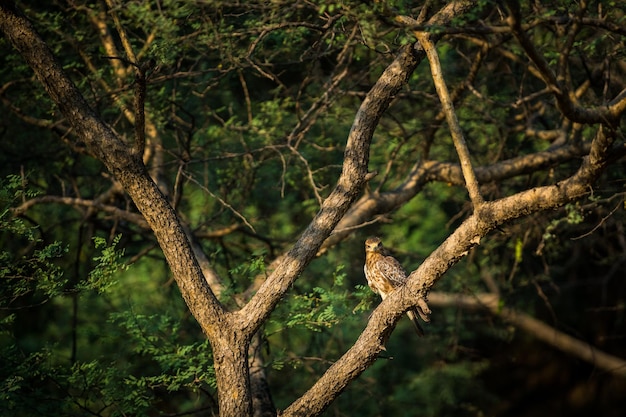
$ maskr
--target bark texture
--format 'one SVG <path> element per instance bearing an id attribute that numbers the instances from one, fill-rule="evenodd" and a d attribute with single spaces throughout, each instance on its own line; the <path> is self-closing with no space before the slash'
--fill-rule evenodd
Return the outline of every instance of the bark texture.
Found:
<path id="1" fill-rule="evenodd" d="M 621 93 L 605 108 L 585 109 L 572 102 L 568 93 L 560 87 L 559 79 L 542 60 L 520 26 L 517 10 L 513 4 L 508 22 L 512 32 L 536 65 L 546 83 L 551 88 L 564 115 L 576 122 L 603 123 L 591 144 L 578 146 L 569 145 L 472 169 L 467 151 L 461 156 L 462 165 L 423 160 L 416 164 L 402 185 L 391 192 L 362 194 L 365 184 L 376 175 L 368 170 L 371 139 L 381 117 L 425 56 L 422 46 L 416 43 L 402 47 L 391 64 L 386 68 L 364 99 L 356 115 L 346 143 L 342 171 L 334 189 L 322 203 L 320 210 L 289 251 L 270 265 L 270 274 L 239 299 L 241 308 L 236 311 L 227 311 L 216 297 L 222 289 L 197 244 L 190 244 L 190 234 L 145 167 L 146 151 L 141 144 L 126 142 L 99 117 L 56 61 L 51 51 L 32 26 L 9 1 L 0 0 L 0 29 L 32 69 L 71 127 L 77 141 L 84 142 L 91 154 L 102 162 L 132 199 L 144 219 L 133 217 L 132 221 L 153 231 L 189 309 L 209 339 L 213 350 L 221 416 L 272 415 L 271 404 L 260 358 L 249 354 L 260 349 L 260 340 L 252 339 L 306 266 L 321 250 L 346 236 L 349 228 L 372 219 L 375 215 L 390 212 L 417 194 L 426 183 L 435 179 L 457 184 L 471 183 L 470 193 L 475 204 L 473 213 L 411 274 L 405 286 L 389 295 L 372 314 L 368 325 L 352 347 L 328 369 L 314 385 L 281 414 L 287 416 L 315 416 L 321 414 L 344 389 L 377 359 L 401 315 L 425 298 L 432 287 L 442 275 L 499 225 L 540 211 L 559 207 L 588 193 L 591 185 L 608 164 L 616 135 L 613 125 L 626 110 L 626 93 Z M 560 160 L 569 160 L 585 155 L 580 168 L 570 177 L 553 185 L 536 188 L 494 201 L 483 202 L 479 192 L 479 185 L 549 165 Z M 426 23 L 430 27 L 449 24 L 451 20 L 473 8 L 477 2 L 460 0 L 448 3 Z M 454 122 L 453 95 L 446 91 L 447 115 Z M 427 40 L 433 60 L 437 57 L 433 45 L 441 35 L 430 34 Z M 146 141 L 157 136 L 149 127 Z M 143 123 L 140 124 L 137 139 L 143 138 Z M 251 373 L 262 375 L 251 384 Z M 437 79 L 438 87 L 445 86 L 443 79 Z"/>

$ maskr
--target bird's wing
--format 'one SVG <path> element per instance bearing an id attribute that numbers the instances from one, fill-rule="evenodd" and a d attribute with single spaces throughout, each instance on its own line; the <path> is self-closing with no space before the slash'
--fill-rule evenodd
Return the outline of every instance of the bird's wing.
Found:
<path id="1" fill-rule="evenodd" d="M 407 278 L 405 270 L 397 260 L 391 256 L 386 256 L 380 261 L 376 263 L 380 271 L 390 282 L 394 287 L 398 286 L 403 285 Z"/>

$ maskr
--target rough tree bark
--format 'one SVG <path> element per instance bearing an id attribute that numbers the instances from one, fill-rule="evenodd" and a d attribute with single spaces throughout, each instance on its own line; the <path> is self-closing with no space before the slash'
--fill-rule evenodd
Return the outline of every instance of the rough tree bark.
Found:
<path id="1" fill-rule="evenodd" d="M 72 127 L 77 138 L 85 142 L 90 152 L 106 166 L 128 193 L 154 233 L 165 256 L 188 307 L 211 342 L 215 359 L 216 377 L 220 386 L 219 403 L 225 415 L 250 415 L 251 403 L 247 373 L 247 340 L 241 340 L 241 332 L 230 332 L 223 329 L 237 329 L 230 325 L 233 320 L 223 308 L 211 290 L 206 281 L 176 213 L 150 177 L 139 155 L 99 118 L 54 58 L 50 50 L 32 26 L 10 1 L 1 1 L 0 6 L 0 29 L 20 53 L 33 70 L 48 93 Z"/>
<path id="2" fill-rule="evenodd" d="M 342 173 L 334 190 L 324 202 L 319 212 L 291 250 L 284 257 L 247 305 L 237 312 L 228 312 L 221 305 L 208 285 L 176 213 L 150 177 L 142 161 L 142 153 L 127 143 L 99 118 L 56 61 L 50 50 L 24 16 L 8 1 L 0 1 L 0 28 L 29 65 L 72 127 L 77 138 L 85 142 L 90 152 L 106 166 L 133 200 L 157 238 L 187 305 L 211 342 L 215 363 L 220 412 L 224 416 L 242 416 L 252 414 L 252 408 L 247 353 L 251 338 L 320 247 L 342 217 L 359 195 L 365 183 L 371 176 L 368 172 L 369 146 L 373 133 L 382 114 L 419 62 L 418 49 L 410 45 L 404 48 L 395 60 L 382 75 L 360 108 L 347 141 Z M 470 8 L 473 2 L 461 1 L 452 3 L 433 18 L 432 23 L 443 23 Z M 323 410 L 329 403 L 327 395 L 319 409 Z M 334 397 L 342 391 L 334 390 Z"/>
<path id="3" fill-rule="evenodd" d="M 84 142 L 92 154 L 106 166 L 128 193 L 154 233 L 165 256 L 188 307 L 211 342 L 218 388 L 220 416 L 252 416 L 252 400 L 248 352 L 253 336 L 360 195 L 366 182 L 374 176 L 368 170 L 370 142 L 381 115 L 425 56 L 419 43 L 403 47 L 369 92 L 357 113 L 346 144 L 342 171 L 335 188 L 322 204 L 321 209 L 291 249 L 273 265 L 271 273 L 247 303 L 239 311 L 226 311 L 209 285 L 178 216 L 150 176 L 143 162 L 141 150 L 126 142 L 99 118 L 55 60 L 50 50 L 31 25 L 14 7 L 12 1 L 0 0 L 0 29 L 33 70 L 72 128 L 77 139 Z M 626 109 L 626 93 L 616 97 L 604 114 L 600 108 L 587 112 L 573 104 L 564 90 L 554 87 L 554 94 L 566 117 L 603 123 L 589 148 L 565 151 L 587 154 L 579 170 L 569 178 L 553 185 L 529 190 L 498 200 L 476 204 L 474 212 L 460 227 L 411 274 L 407 285 L 390 296 L 375 309 L 366 328 L 356 342 L 307 392 L 284 411 L 285 416 L 318 416 L 348 385 L 375 361 L 400 317 L 409 308 L 425 298 L 429 290 L 442 275 L 493 229 L 504 223 L 536 212 L 561 206 L 588 193 L 589 187 L 607 165 L 615 135 L 612 124 Z M 423 183 L 414 179 L 428 180 L 430 174 L 453 178 L 457 182 L 463 181 L 458 166 L 429 166 L 427 162 L 419 166 L 400 197 L 390 198 L 392 205 L 416 192 Z M 449 3 L 429 20 L 429 25 L 443 25 L 474 6 L 475 2 L 463 0 Z M 535 57 L 547 83 L 555 82 L 521 30 L 514 9 L 509 20 L 512 31 L 531 57 Z M 512 160 L 510 165 L 501 163 L 489 168 L 476 168 L 476 181 L 480 183 L 488 175 L 506 175 L 516 169 Z M 559 157 L 551 153 L 546 159 Z M 437 35 L 429 38 L 435 43 Z"/>

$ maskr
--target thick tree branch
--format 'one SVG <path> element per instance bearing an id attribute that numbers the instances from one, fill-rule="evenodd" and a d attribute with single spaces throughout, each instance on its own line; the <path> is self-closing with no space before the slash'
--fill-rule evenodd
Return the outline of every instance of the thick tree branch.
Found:
<path id="1" fill-rule="evenodd" d="M 505 198 L 484 204 L 480 210 L 471 216 L 423 262 L 419 269 L 410 274 L 409 281 L 404 289 L 412 288 L 416 295 L 428 290 L 450 267 L 466 254 L 469 249 L 479 244 L 481 239 L 501 224 L 544 210 L 559 207 L 588 193 L 593 182 L 606 166 L 612 150 L 611 146 L 615 138 L 615 132 L 609 127 L 601 127 L 593 140 L 589 156 L 585 157 L 579 170 L 570 178 L 552 185 L 530 189 Z"/>
<path id="2" fill-rule="evenodd" d="M 220 408 L 223 415 L 236 416 L 250 415 L 251 411 L 250 387 L 247 356 L 251 333 L 243 335 L 233 326 L 234 320 L 224 309 L 207 283 L 182 226 L 174 210 L 148 174 L 139 155 L 130 151 L 118 135 L 98 117 L 52 55 L 51 51 L 32 26 L 10 1 L 0 0 L 0 29 L 34 71 L 48 94 L 57 105 L 78 136 L 124 187 L 154 233 L 189 309 L 209 338 L 213 351 Z"/>
<path id="3" fill-rule="evenodd" d="M 304 268 L 315 255 L 323 242 L 360 193 L 368 177 L 369 150 L 371 138 L 380 118 L 392 99 L 404 84 L 419 61 L 416 52 L 412 46 L 405 46 L 397 58 L 383 73 L 363 102 L 356 116 L 346 144 L 342 173 L 334 190 L 323 203 L 321 209 L 290 251 L 282 258 L 274 271 L 261 286 L 256 294 L 238 314 L 249 322 L 249 326 L 255 331 L 270 313 Z"/>
<path id="4" fill-rule="evenodd" d="M 464 186 L 464 180 L 459 164 L 448 162 L 442 162 L 427 160 L 416 164 L 404 181 L 396 188 L 386 192 L 365 194 L 351 207 L 349 211 L 342 219 L 331 236 L 324 242 L 322 250 L 331 247 L 347 237 L 355 227 L 369 221 L 377 215 L 389 213 L 400 207 L 416 195 L 428 184 L 432 182 L 441 182 Z M 568 144 L 535 153 L 521 156 L 498 162 L 487 166 L 477 167 L 475 171 L 477 179 L 480 183 L 487 184 L 546 169 L 554 165 L 582 157 L 589 152 L 590 144 Z"/>
<path id="5" fill-rule="evenodd" d="M 271 312 L 307 264 L 316 254 L 324 241 L 358 196 L 364 185 L 371 178 L 367 170 L 370 142 L 379 120 L 391 101 L 405 83 L 424 55 L 423 51 L 415 45 L 404 46 L 395 59 L 385 70 L 365 98 L 356 114 L 346 145 L 342 172 L 335 188 L 325 201 L 318 213 L 291 250 L 281 258 L 275 269 L 244 308 L 238 313 L 254 333 Z M 444 24 L 454 17 L 470 9 L 474 5 L 473 1 L 462 0 L 450 3 L 430 19 L 432 23 Z"/>
<path id="6" fill-rule="evenodd" d="M 429 294 L 430 306 L 443 307 L 455 307 L 472 310 L 485 310 L 511 323 L 535 337 L 559 350 L 580 358 L 605 371 L 615 375 L 626 376 L 626 361 L 602 351 L 589 344 L 562 332 L 526 314 L 507 307 L 502 307 L 498 294 L 482 294 L 468 295 L 433 292 Z"/>
<path id="7" fill-rule="evenodd" d="M 53 203 L 85 208 L 91 210 L 96 209 L 105 213 L 108 213 L 115 218 L 124 220 L 137 226 L 143 229 L 150 230 L 150 226 L 142 215 L 104 203 L 105 199 L 100 197 L 107 195 L 108 192 L 98 198 L 93 200 L 73 197 L 53 196 L 50 195 L 32 198 L 11 210 L 15 216 L 20 216 L 34 206 L 40 204 Z M 223 290 L 223 282 L 216 272 L 211 266 L 209 260 L 203 251 L 201 245 L 197 242 L 197 238 L 207 237 L 210 233 L 203 235 L 197 233 L 193 234 L 185 224 L 184 229 L 200 266 L 204 277 L 218 299 Z M 240 227 L 238 224 L 225 230 L 214 232 L 213 235 L 219 235 L 236 229 Z M 109 191 L 117 191 L 114 189 Z"/>
<path id="8" fill-rule="evenodd" d="M 204 331 L 210 334 L 217 328 L 217 322 L 223 319 L 224 311 L 206 283 L 176 214 L 148 175 L 141 161 L 131 153 L 123 142 L 94 112 L 54 58 L 49 48 L 37 34 L 32 26 L 19 11 L 15 9 L 12 2 L 2 0 L 0 4 L 0 29 L 33 70 L 49 95 L 57 105 L 77 134 L 87 145 L 93 154 L 99 159 L 124 187 L 156 235 L 184 297 L 190 309 L 199 322 Z"/>
<path id="9" fill-rule="evenodd" d="M 353 346 L 337 361 L 329 368 L 313 387 L 285 411 L 284 416 L 315 415 L 322 411 L 318 409 L 320 398 L 322 405 L 335 396 L 375 361 L 401 315 L 425 296 L 435 283 L 474 246 L 478 245 L 483 237 L 502 224 L 541 211 L 559 207 L 588 193 L 592 183 L 607 165 L 615 132 L 610 129 L 601 127 L 593 141 L 591 152 L 574 176 L 557 184 L 525 191 L 503 199 L 484 203 L 467 219 L 421 264 L 419 268 L 411 273 L 405 286 L 389 295 L 374 311 L 366 328 Z"/>
<path id="10" fill-rule="evenodd" d="M 425 176 L 429 170 L 430 162 L 419 161 L 412 168 L 403 183 L 393 191 L 379 192 L 383 181 L 379 181 L 379 185 L 374 192 L 369 192 L 358 200 L 340 222 L 318 252 L 318 256 L 351 234 L 353 230 L 375 222 L 379 214 L 385 214 L 392 211 L 403 203 L 408 201 L 421 190 L 425 183 Z M 460 100 L 467 89 L 474 81 L 477 75 L 484 57 L 488 51 L 488 47 L 486 43 L 476 55 L 465 81 L 456 87 L 451 96 L 454 103 Z M 424 135 L 423 158 L 428 159 L 429 149 L 436 132 L 446 117 L 444 112 L 440 111 L 428 128 Z M 391 204 L 366 204 L 373 201 L 378 202 L 385 199 L 385 195 L 398 202 L 397 207 Z M 371 210 L 363 210 L 367 206 Z"/>

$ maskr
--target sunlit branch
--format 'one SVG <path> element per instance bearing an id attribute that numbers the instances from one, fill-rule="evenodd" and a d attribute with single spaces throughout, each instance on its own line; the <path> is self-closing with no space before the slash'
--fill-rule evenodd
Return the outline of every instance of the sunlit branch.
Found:
<path id="1" fill-rule="evenodd" d="M 141 214 L 127 211 L 114 206 L 104 204 L 94 200 L 70 197 L 54 196 L 49 195 L 34 198 L 29 200 L 12 210 L 15 215 L 21 215 L 34 206 L 40 204 L 52 203 L 87 208 L 94 208 L 110 214 L 117 218 L 125 220 L 134 224 L 144 229 L 150 229 L 149 226 Z"/>
<path id="2" fill-rule="evenodd" d="M 466 143 L 463 132 L 458 121 L 452 100 L 445 81 L 436 49 L 428 33 L 415 31 L 415 35 L 424 49 L 428 58 L 435 87 L 441 102 L 442 108 L 445 113 L 455 147 L 460 161 L 461 167 L 470 198 L 475 209 L 477 209 L 484 201 L 480 191 L 478 182 L 471 161 L 469 150 Z M 405 17 L 399 17 L 402 19 L 409 19 Z"/>
<path id="3" fill-rule="evenodd" d="M 152 142 L 156 141 L 158 135 L 156 126 L 150 119 L 146 120 L 144 109 L 145 104 L 146 72 L 154 64 L 148 60 L 142 72 L 142 66 L 138 64 L 130 43 L 116 13 L 114 13 L 116 28 L 119 32 L 123 33 L 126 40 L 124 47 L 128 58 L 121 58 L 105 20 L 105 12 L 97 13 L 87 8 L 86 12 L 93 25 L 98 29 L 100 40 L 114 71 L 116 84 L 121 91 L 127 91 L 125 84 L 128 72 L 126 68 L 122 63 L 126 63 L 128 67 L 134 67 L 136 75 L 134 102 L 134 111 L 127 105 L 120 94 L 115 94 L 114 90 L 106 81 L 104 77 L 95 77 L 106 93 L 112 94 L 115 103 L 122 112 L 127 120 L 135 126 L 135 133 L 136 151 L 142 157 L 144 164 L 148 163 L 154 152 L 154 146 L 145 146 L 147 136 Z M 81 56 L 92 73 L 97 74 L 97 70 L 89 56 L 80 50 Z M 112 0 L 107 0 L 109 8 L 113 7 Z M 158 182 L 158 175 L 153 173 L 152 177 Z"/>
<path id="4" fill-rule="evenodd" d="M 125 30 L 117 14 L 117 10 L 118 6 L 114 2 L 114 0 L 105 0 L 107 5 L 109 8 L 109 13 L 113 18 L 117 31 L 123 46 L 128 59 L 131 63 L 137 65 L 137 59 L 129 39 Z"/>

